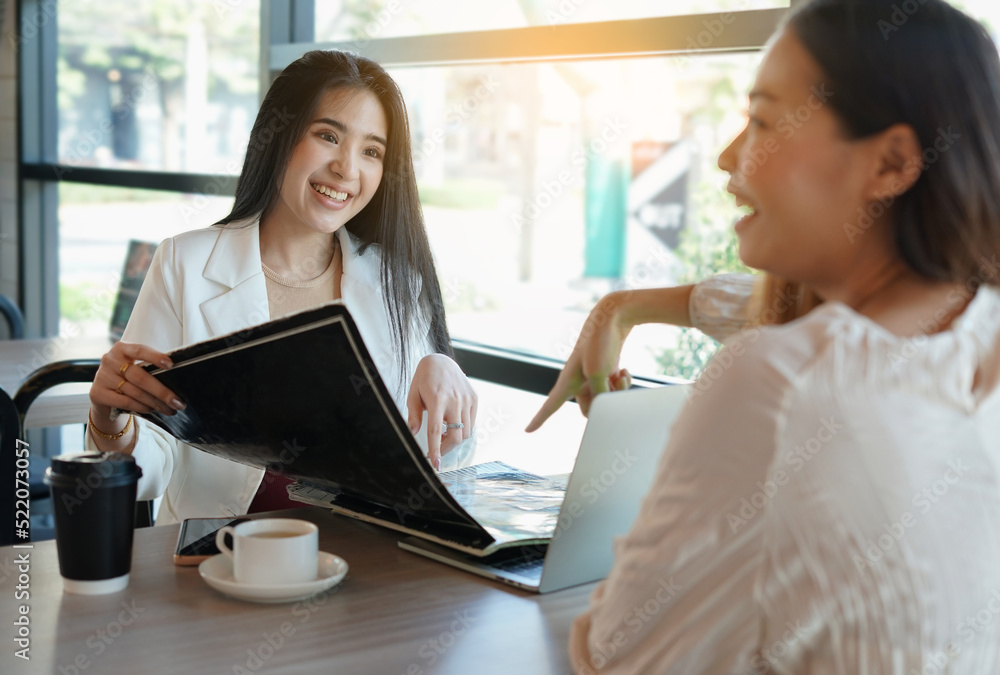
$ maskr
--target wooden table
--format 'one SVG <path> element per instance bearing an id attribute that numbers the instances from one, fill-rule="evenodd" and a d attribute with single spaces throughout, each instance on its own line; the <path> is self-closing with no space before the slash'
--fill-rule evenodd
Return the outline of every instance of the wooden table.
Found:
<path id="1" fill-rule="evenodd" d="M 171 558 L 179 527 L 175 525 L 136 530 L 130 586 L 121 592 L 104 596 L 78 596 L 62 592 L 54 541 L 36 543 L 31 551 L 0 548 L 0 650 L 0 671 L 6 675 L 45 673 L 264 673 L 423 675 L 441 673 L 466 675 L 571 673 L 566 647 L 571 621 L 584 610 L 594 586 L 590 584 L 542 596 L 519 591 L 400 550 L 396 545 L 396 533 L 311 507 L 280 513 L 313 521 L 320 526 L 320 549 L 339 555 L 349 563 L 349 574 L 339 586 L 310 600 L 280 605 L 255 604 L 232 599 L 209 588 L 200 578 L 196 567 L 174 567 Z M 31 662 L 15 658 L 14 623 L 20 604 L 29 605 Z M 22 553 L 30 554 L 30 600 L 15 600 L 19 573 L 14 561 Z"/>
<path id="2" fill-rule="evenodd" d="M 73 338 L 57 337 L 53 338 L 0 341 L 0 385 L 12 398 L 29 374 L 41 366 L 57 361 L 86 358 L 99 358 L 110 349 L 111 341 L 105 338 Z M 32 406 L 25 420 L 26 429 L 85 422 L 89 405 L 89 384 L 73 383 L 58 386 L 41 395 Z"/>

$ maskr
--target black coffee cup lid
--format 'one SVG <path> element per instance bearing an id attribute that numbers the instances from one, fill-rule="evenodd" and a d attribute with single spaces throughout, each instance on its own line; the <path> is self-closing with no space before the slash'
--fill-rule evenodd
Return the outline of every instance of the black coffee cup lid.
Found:
<path id="1" fill-rule="evenodd" d="M 88 451 L 88 452 L 62 454 L 51 459 L 51 466 L 45 471 L 44 484 L 62 486 L 75 484 L 78 479 L 94 481 L 96 475 L 104 487 L 115 487 L 137 481 L 143 473 L 131 455 L 115 452 Z"/>

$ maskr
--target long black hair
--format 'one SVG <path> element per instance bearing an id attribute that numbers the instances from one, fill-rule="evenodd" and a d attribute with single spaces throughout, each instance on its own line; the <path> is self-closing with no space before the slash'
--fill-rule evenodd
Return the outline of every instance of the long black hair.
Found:
<path id="1" fill-rule="evenodd" d="M 826 78 L 824 84 L 832 93 L 828 100 L 850 138 L 864 138 L 902 122 L 913 128 L 924 151 L 922 174 L 912 188 L 895 201 L 894 235 L 898 254 L 912 269 L 928 279 L 964 283 L 997 283 L 996 273 L 983 275 L 984 257 L 1000 254 L 1000 59 L 992 39 L 983 26 L 942 0 L 813 0 L 792 13 L 786 24 L 818 63 Z"/>
<path id="2" fill-rule="evenodd" d="M 412 158 L 409 127 L 404 101 L 398 86 L 380 65 L 366 58 L 346 52 L 318 50 L 308 52 L 285 68 L 268 89 L 251 132 L 243 169 L 238 181 L 233 209 L 216 226 L 265 217 L 278 201 L 283 177 L 294 148 L 306 132 L 322 94 L 332 89 L 351 89 L 372 92 L 381 103 L 388 122 L 388 136 L 381 183 L 369 203 L 345 226 L 362 241 L 361 254 L 373 243 L 381 249 L 380 277 L 386 298 L 391 331 L 401 350 L 401 373 L 407 373 L 408 335 L 411 326 L 422 324 L 421 313 L 429 319 L 429 340 L 437 352 L 453 356 L 445 318 L 442 296 L 422 216 Z"/>

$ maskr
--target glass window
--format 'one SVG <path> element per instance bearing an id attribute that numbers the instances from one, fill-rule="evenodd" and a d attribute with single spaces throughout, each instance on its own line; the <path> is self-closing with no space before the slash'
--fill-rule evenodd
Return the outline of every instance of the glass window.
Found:
<path id="1" fill-rule="evenodd" d="M 128 0 L 79 0 L 59 4 L 58 39 L 58 158 L 64 164 L 205 173 L 238 173 L 258 104 L 260 2 L 201 2 L 197 0 L 166 0 L 138 3 Z"/>
<path id="2" fill-rule="evenodd" d="M 409 109 L 418 181 L 453 337 L 541 356 L 566 359 L 594 302 L 611 290 L 691 282 L 720 271 L 740 269 L 732 227 L 738 211 L 724 188 L 728 177 L 716 167 L 718 154 L 745 125 L 746 98 L 760 54 L 710 57 L 677 57 L 548 64 L 524 64 L 395 69 L 392 73 L 402 87 Z M 622 360 L 636 374 L 693 376 L 717 345 L 696 331 L 650 326 L 635 330 Z"/>
<path id="3" fill-rule="evenodd" d="M 321 41 L 366 41 L 380 38 L 553 25 L 571 23 L 583 23 L 705 13 L 789 7 L 788 0 L 629 0 L 614 2 L 598 2 L 594 0 L 496 0 L 486 3 L 473 3 L 466 0 L 395 0 L 327 1 L 316 1 L 316 40 Z"/>
<path id="4" fill-rule="evenodd" d="M 993 36 L 995 42 L 1000 42 L 1000 6 L 993 0 L 948 0 L 952 5 L 983 22 Z"/>
<path id="5" fill-rule="evenodd" d="M 229 213 L 233 198 L 98 186 L 63 181 L 59 186 L 59 239 L 60 334 L 67 337 L 108 336 L 120 289 L 127 301 L 131 283 L 147 263 L 153 247 L 129 246 L 132 241 L 155 245 L 164 239 L 184 231 L 207 226 Z M 119 311 L 118 323 L 125 323 L 130 307 L 126 301 Z"/>

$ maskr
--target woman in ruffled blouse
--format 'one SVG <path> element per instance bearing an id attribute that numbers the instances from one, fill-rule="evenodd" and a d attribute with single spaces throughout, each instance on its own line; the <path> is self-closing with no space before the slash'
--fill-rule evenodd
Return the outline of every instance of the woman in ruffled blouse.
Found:
<path id="1" fill-rule="evenodd" d="M 767 47 L 750 96 L 749 125 L 719 158 L 737 202 L 748 211 L 736 226 L 742 261 L 767 273 L 757 287 L 746 277 L 726 275 L 692 287 L 615 293 L 602 300 L 531 430 L 574 394 L 587 406 L 592 395 L 629 384 L 617 362 L 621 344 L 634 324 L 660 320 L 703 327 L 724 341 L 724 351 L 697 380 L 661 459 L 656 478 L 629 535 L 617 543 L 615 566 L 571 631 L 570 656 L 578 673 L 1000 674 L 1000 293 L 997 288 L 1000 229 L 1000 59 L 986 29 L 941 0 L 815 0 L 796 10 Z"/>

